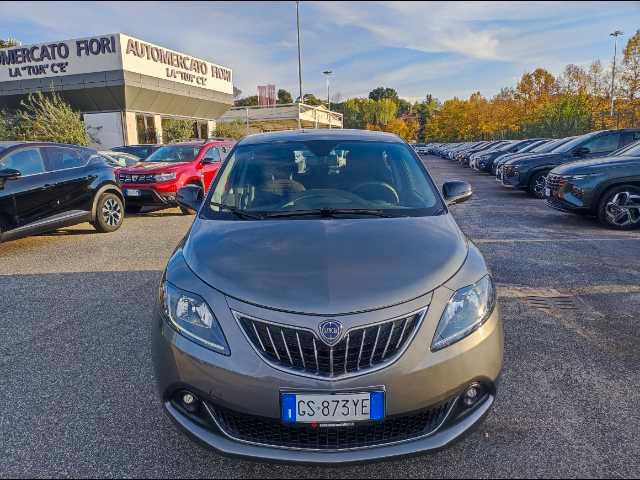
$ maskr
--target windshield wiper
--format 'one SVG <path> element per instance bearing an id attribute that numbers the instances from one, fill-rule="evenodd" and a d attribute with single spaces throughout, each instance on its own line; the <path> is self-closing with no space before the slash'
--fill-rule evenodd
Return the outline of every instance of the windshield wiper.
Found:
<path id="1" fill-rule="evenodd" d="M 210 205 L 226 210 L 241 218 L 247 218 L 257 220 L 262 220 L 264 217 L 260 215 L 253 214 L 245 210 L 234 207 L 230 205 L 222 204 L 223 203 L 210 202 Z"/>
<path id="2" fill-rule="evenodd" d="M 379 209 L 360 209 L 338 208 L 321 208 L 319 209 L 295 210 L 289 211 L 273 212 L 265 213 L 263 218 L 278 218 L 304 216 L 311 216 L 332 217 L 336 215 L 365 215 L 389 218 L 394 216 L 389 214 L 388 214 Z"/>

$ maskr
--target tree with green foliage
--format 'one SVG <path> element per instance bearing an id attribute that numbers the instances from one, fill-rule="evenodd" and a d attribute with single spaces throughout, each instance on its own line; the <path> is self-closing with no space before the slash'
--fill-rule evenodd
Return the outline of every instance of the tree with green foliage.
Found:
<path id="1" fill-rule="evenodd" d="M 376 101 L 379 101 L 385 99 L 390 99 L 396 103 L 398 103 L 399 98 L 396 90 L 392 88 L 384 87 L 378 87 L 369 93 L 369 99 Z"/>
<path id="2" fill-rule="evenodd" d="M 623 69 L 622 74 L 622 88 L 627 99 L 632 102 L 640 97 L 640 30 L 637 30 L 635 34 L 629 39 L 624 49 L 622 65 Z"/>
<path id="3" fill-rule="evenodd" d="M 216 126 L 215 135 L 217 137 L 232 138 L 237 140 L 243 138 L 247 133 L 246 125 L 241 121 L 236 121 L 229 122 L 217 122 Z"/>
<path id="4" fill-rule="evenodd" d="M 186 140 L 194 137 L 194 121 L 190 120 L 166 118 L 162 120 L 162 125 L 163 139 L 164 143 L 169 143 L 181 140 Z"/>
<path id="5" fill-rule="evenodd" d="M 10 48 L 18 45 L 18 44 L 17 40 L 10 38 L 6 39 L 0 39 L 0 49 L 3 48 Z"/>
<path id="6" fill-rule="evenodd" d="M 235 106 L 258 106 L 259 104 L 257 95 L 253 95 L 253 96 L 244 97 L 237 100 L 234 103 Z"/>
<path id="7" fill-rule="evenodd" d="M 438 107 L 438 100 L 428 93 L 422 102 L 416 102 L 413 107 L 413 110 L 417 113 L 419 129 L 418 127 L 417 140 L 419 142 L 426 142 L 426 125 L 428 124 Z"/>
<path id="8" fill-rule="evenodd" d="M 11 116 L 4 110 L 0 110 L 0 141 L 11 140 L 15 139 L 15 126 Z"/>
<path id="9" fill-rule="evenodd" d="M 318 106 L 323 105 L 323 102 L 316 97 L 311 93 L 307 93 L 303 96 L 304 100 L 305 101 L 301 102 L 307 105 L 314 106 Z"/>
<path id="10" fill-rule="evenodd" d="M 277 104 L 289 104 L 293 103 L 293 98 L 291 94 L 291 93 L 286 90 L 282 89 L 279 89 L 277 93 Z"/>
<path id="11" fill-rule="evenodd" d="M 45 141 L 83 145 L 88 145 L 91 139 L 87 133 L 79 111 L 75 111 L 55 92 L 47 93 L 37 92 L 33 94 L 29 94 L 26 100 L 21 100 L 21 107 L 16 113 L 15 137 L 20 140 Z"/>

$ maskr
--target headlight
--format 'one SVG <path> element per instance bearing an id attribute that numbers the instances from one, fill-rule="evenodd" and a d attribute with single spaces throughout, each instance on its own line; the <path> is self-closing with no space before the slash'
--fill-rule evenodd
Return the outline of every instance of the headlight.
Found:
<path id="1" fill-rule="evenodd" d="M 496 302 L 496 295 L 494 285 L 491 276 L 487 275 L 476 283 L 456 291 L 450 299 L 437 327 L 431 346 L 432 351 L 440 350 L 466 337 L 483 325 L 493 312 Z"/>
<path id="2" fill-rule="evenodd" d="M 222 330 L 217 320 L 209 307 L 201 297 L 195 294 L 181 290 L 165 281 L 161 291 L 163 312 L 170 323 L 176 330 L 197 343 L 225 355 L 230 355 L 229 347 Z"/>
<path id="3" fill-rule="evenodd" d="M 153 175 L 153 177 L 155 182 L 162 182 L 172 180 L 176 178 L 176 172 L 172 172 L 170 173 L 157 174 Z"/>

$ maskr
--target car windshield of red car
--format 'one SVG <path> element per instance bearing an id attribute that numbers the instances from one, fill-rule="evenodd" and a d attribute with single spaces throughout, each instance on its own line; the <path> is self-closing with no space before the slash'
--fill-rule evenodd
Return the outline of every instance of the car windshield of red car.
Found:
<path id="1" fill-rule="evenodd" d="M 200 150 L 201 146 L 179 145 L 168 145 L 160 148 L 150 155 L 145 161 L 148 162 L 189 162 L 194 160 L 197 156 Z"/>

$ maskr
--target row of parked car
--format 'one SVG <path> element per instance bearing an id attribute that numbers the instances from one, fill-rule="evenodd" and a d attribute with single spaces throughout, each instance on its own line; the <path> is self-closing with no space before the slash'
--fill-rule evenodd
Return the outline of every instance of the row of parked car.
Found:
<path id="1" fill-rule="evenodd" d="M 435 143 L 415 146 L 418 153 L 438 155 L 482 173 L 494 175 L 498 183 L 505 187 L 524 190 L 534 197 L 545 200 L 549 207 L 569 213 L 595 216 L 605 225 L 611 228 L 627 230 L 640 227 L 640 129 L 618 129 L 591 132 L 583 135 L 556 139 L 537 138 L 521 140 L 501 140 L 451 143 Z"/>
<path id="2" fill-rule="evenodd" d="M 122 225 L 126 213 L 138 213 L 145 207 L 163 208 L 177 206 L 178 191 L 184 186 L 194 185 L 206 191 L 215 177 L 223 159 L 236 142 L 228 139 L 210 139 L 183 142 L 166 145 L 137 145 L 117 147 L 109 151 L 99 151 L 78 146 L 46 142 L 0 142 L 0 242 L 21 237 L 45 232 L 86 222 L 90 222 L 98 232 L 113 232 Z M 180 208 L 185 215 L 193 212 Z"/>

